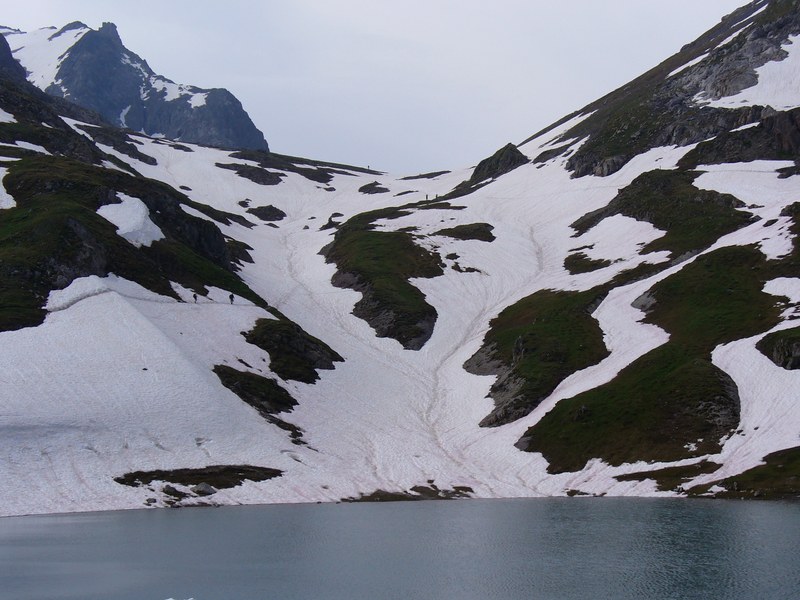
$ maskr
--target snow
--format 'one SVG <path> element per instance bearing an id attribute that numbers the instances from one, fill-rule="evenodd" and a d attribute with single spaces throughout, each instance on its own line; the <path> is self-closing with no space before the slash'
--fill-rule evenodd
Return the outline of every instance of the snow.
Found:
<path id="1" fill-rule="evenodd" d="M 13 115 L 0 108 L 0 123 L 13 123 L 17 122 Z"/>
<path id="2" fill-rule="evenodd" d="M 270 425 L 219 383 L 210 366 L 226 362 L 243 369 L 236 356 L 253 365 L 265 365 L 268 357 L 256 347 L 246 344 L 239 332 L 251 329 L 255 319 L 270 316 L 258 307 L 227 302 L 188 304 L 154 294 L 135 284 L 112 276 L 105 279 L 78 280 L 48 303 L 53 309 L 42 326 L 3 333 L 4 344 L 0 350 L 1 405 L 0 492 L 3 514 L 89 510 L 141 506 L 151 491 L 123 486 L 112 480 L 136 465 L 148 469 L 248 463 L 285 469 L 298 464 L 280 451 L 294 448 L 279 429 Z M 227 493 L 232 503 L 244 490 Z M 276 484 L 266 482 L 249 488 L 266 488 Z"/>
<path id="3" fill-rule="evenodd" d="M 128 126 L 127 125 L 126 121 L 127 115 L 131 108 L 131 105 L 129 105 L 124 109 L 122 110 L 119 116 L 119 121 L 120 125 L 124 128 Z"/>
<path id="4" fill-rule="evenodd" d="M 206 105 L 206 100 L 209 93 L 198 93 L 190 95 L 189 103 L 192 108 L 198 108 Z"/>
<path id="5" fill-rule="evenodd" d="M 741 29 L 736 31 L 717 45 L 717 49 L 723 47 L 738 37 L 742 33 L 748 28 L 744 27 Z"/>
<path id="6" fill-rule="evenodd" d="M 117 193 L 122 203 L 102 205 L 97 211 L 98 214 L 116 226 L 119 235 L 138 248 L 144 246 L 149 247 L 153 242 L 164 238 L 162 231 L 151 220 L 148 208 L 142 200 L 122 193 Z"/>
<path id="7" fill-rule="evenodd" d="M 574 238 L 573 248 L 591 247 L 580 250 L 585 255 L 594 260 L 608 260 L 613 262 L 634 256 L 638 256 L 642 247 L 648 243 L 664 235 L 663 231 L 659 230 L 649 223 L 636 220 L 623 215 L 614 215 L 605 219 L 579 237 Z M 658 252 L 641 256 L 641 262 L 657 263 L 668 260 L 670 252 Z M 626 269 L 636 265 L 626 264 Z"/>
<path id="8" fill-rule="evenodd" d="M 568 489 L 591 494 L 661 496 L 653 480 L 619 482 L 616 475 L 695 463 L 705 458 L 722 464 L 720 472 L 697 479 L 708 483 L 757 465 L 767 453 L 798 444 L 800 412 L 793 400 L 800 373 L 781 370 L 754 348 L 761 335 L 715 348 L 712 360 L 738 383 L 742 405 L 741 433 L 728 438 L 719 454 L 668 463 L 633 463 L 613 467 L 595 458 L 578 472 L 549 475 L 543 456 L 518 451 L 513 443 L 562 400 L 611 381 L 627 365 L 670 339 L 667 332 L 647 322 L 633 302 L 658 282 L 692 263 L 694 257 L 647 279 L 612 289 L 593 313 L 610 354 L 604 360 L 568 377 L 528 416 L 500 428 L 479 428 L 478 423 L 494 408 L 487 396 L 495 378 L 468 374 L 462 365 L 480 348 L 492 318 L 509 305 L 540 290 L 588 290 L 639 264 L 668 261 L 667 252 L 642 254 L 642 248 L 664 234 L 650 224 L 615 214 L 578 237 L 570 225 L 578 217 L 603 207 L 638 176 L 653 169 L 672 169 L 693 146 L 656 148 L 636 157 L 611 176 L 572 178 L 561 156 L 539 165 L 524 165 L 452 204 L 465 208 L 420 210 L 376 224 L 386 232 L 414 226 L 421 237 L 459 224 L 492 223 L 496 241 L 459 240 L 435 235 L 418 241 L 441 255 L 457 253 L 459 266 L 478 270 L 461 274 L 448 266 L 439 278 L 412 280 L 439 314 L 431 339 L 420 351 L 407 351 L 393 339 L 381 338 L 351 311 L 362 294 L 330 284 L 335 268 L 319 254 L 334 232 L 319 230 L 334 210 L 342 221 L 365 211 L 444 195 L 473 172 L 468 168 L 431 179 L 407 181 L 387 175 L 382 179 L 393 193 L 368 196 L 357 191 L 375 175 L 344 171 L 323 186 L 289 171 L 277 186 L 260 186 L 214 164 L 236 162 L 229 151 L 187 144 L 189 153 L 155 139 L 132 135 L 141 151 L 158 162 L 147 165 L 103 145 L 103 150 L 147 176 L 184 191 L 193 201 L 248 218 L 254 227 L 218 224 L 224 235 L 250 245 L 254 264 L 243 263 L 238 274 L 257 294 L 345 358 L 315 384 L 280 382 L 300 404 L 280 417 L 302 429 L 309 446 L 299 446 L 220 384 L 211 370 L 218 363 L 273 378 L 268 355 L 240 335 L 271 314 L 238 296 L 231 306 L 226 289 L 192 290 L 173 282 L 174 297 L 160 295 L 115 275 L 81 278 L 49 295 L 44 324 L 0 335 L 0 514 L 133 508 L 159 493 L 118 485 L 112 478 L 130 471 L 244 463 L 284 469 L 282 478 L 219 491 L 212 499 L 219 503 L 334 501 L 378 489 L 404 490 L 432 479 L 441 488 L 467 484 L 481 497 L 564 495 Z M 736 195 L 759 220 L 726 236 L 709 249 L 757 243 L 767 259 L 785 256 L 794 241 L 783 208 L 800 200 L 800 177 L 779 178 L 777 170 L 794 164 L 789 161 L 756 161 L 748 163 L 700 166 L 696 187 Z M 163 237 L 141 198 L 118 193 L 121 202 L 98 209 L 132 245 L 146 246 Z M 560 145 L 580 146 L 585 139 L 560 139 L 587 115 L 580 115 L 520 147 L 531 157 Z M 779 328 L 790 327 L 800 301 L 800 279 L 782 278 L 767 282 L 765 292 L 790 299 Z M 603 269 L 574 276 L 564 269 L 564 258 L 582 249 L 589 258 L 612 262 Z M 248 198 L 251 206 L 273 205 L 288 214 L 275 228 L 251 217 L 240 202 Z M 163 93 L 199 106 L 205 96 L 162 79 Z M 181 206 L 186 213 L 211 221 L 195 208 Z M 64 120 L 79 133 L 78 121 Z"/>
<path id="9" fill-rule="evenodd" d="M 0 185 L 0 210 L 12 208 L 16 206 L 16 202 L 12 196 L 8 193 L 4 186 L 5 185 Z M 5 167 L 0 167 L 0 181 L 1 183 L 8 171 Z"/>
<path id="10" fill-rule="evenodd" d="M 20 148 L 43 154 L 51 155 L 51 153 L 42 146 L 27 142 L 23 141 L 17 141 L 16 146 L 20 147 Z"/>
<path id="11" fill-rule="evenodd" d="M 696 179 L 694 185 L 700 189 L 705 189 L 733 195 L 749 206 L 747 210 L 760 218 L 759 222 L 731 234 L 735 238 L 743 245 L 756 242 L 769 260 L 779 258 L 791 252 L 793 236 L 790 231 L 790 217 L 780 216 L 783 209 L 792 203 L 800 201 L 800 184 L 795 177 L 781 179 L 776 171 L 782 168 L 794 166 L 792 161 L 754 161 L 747 163 L 732 163 L 720 165 L 705 165 L 697 168 L 706 172 Z M 766 226 L 771 220 L 775 223 Z"/>
<path id="12" fill-rule="evenodd" d="M 10 33 L 5 35 L 14 56 L 28 71 L 28 80 L 39 88 L 45 90 L 56 81 L 58 70 L 68 51 L 90 29 L 81 27 L 67 31 L 58 36 L 52 37 L 56 30 L 52 28 L 45 28 L 30 32 Z"/>
<path id="13" fill-rule="evenodd" d="M 744 106 L 763 105 L 772 107 L 778 110 L 788 110 L 800 106 L 798 98 L 796 83 L 797 79 L 796 75 L 800 70 L 800 44 L 796 43 L 800 36 L 790 36 L 783 48 L 789 54 L 782 60 L 769 62 L 756 69 L 758 80 L 757 84 L 743 90 L 736 94 L 715 100 L 709 100 L 702 93 L 695 97 L 695 101 L 701 105 L 722 108 L 738 108 Z"/>
<path id="14" fill-rule="evenodd" d="M 688 62 L 674 70 L 669 73 L 665 78 L 670 78 L 686 69 L 699 63 L 706 59 L 709 55 L 709 51 L 703 54 Z"/>
<path id="15" fill-rule="evenodd" d="M 152 76 L 149 81 L 153 89 L 159 92 L 163 92 L 165 95 L 164 99 L 167 101 L 173 101 L 182 98 L 186 98 L 192 108 L 197 108 L 205 105 L 208 94 L 208 92 L 198 92 L 198 88 L 189 85 L 177 84 L 167 79 L 160 76 Z"/>
<path id="16" fill-rule="evenodd" d="M 756 122 L 754 123 L 750 123 L 730 130 L 732 133 L 741 131 L 756 127 L 760 124 L 760 122 Z"/>

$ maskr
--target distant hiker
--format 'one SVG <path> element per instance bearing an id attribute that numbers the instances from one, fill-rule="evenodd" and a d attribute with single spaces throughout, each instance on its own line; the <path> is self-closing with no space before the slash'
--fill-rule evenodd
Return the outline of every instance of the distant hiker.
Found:
<path id="1" fill-rule="evenodd" d="M 197 303 L 198 299 L 198 297 L 196 293 L 193 293 L 194 304 L 195 303 Z"/>
<path id="2" fill-rule="evenodd" d="M 234 295 L 232 292 L 229 296 L 230 302 L 232 305 L 234 302 Z"/>

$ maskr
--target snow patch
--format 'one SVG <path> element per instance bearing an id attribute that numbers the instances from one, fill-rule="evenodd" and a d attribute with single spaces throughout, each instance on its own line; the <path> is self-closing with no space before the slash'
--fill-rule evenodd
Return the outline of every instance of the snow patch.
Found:
<path id="1" fill-rule="evenodd" d="M 119 116 L 119 121 L 122 127 L 125 128 L 127 127 L 126 118 L 131 108 L 131 105 L 129 105 L 124 109 L 122 110 Z"/>
<path id="2" fill-rule="evenodd" d="M 195 94 L 191 94 L 189 99 L 189 103 L 192 108 L 198 108 L 206 105 L 206 100 L 209 93 L 197 93 Z"/>
<path id="3" fill-rule="evenodd" d="M 756 127 L 761 123 L 757 122 L 754 122 L 756 123 L 750 123 L 730 130 L 731 133 L 746 130 L 751 128 Z"/>
<path id="4" fill-rule="evenodd" d="M 688 62 L 674 70 L 669 73 L 666 78 L 670 78 L 688 68 L 697 64 L 701 62 L 709 56 L 709 51 L 703 54 Z"/>
<path id="5" fill-rule="evenodd" d="M 722 108 L 736 108 L 757 105 L 770 106 L 778 110 L 788 110 L 800 106 L 797 90 L 797 74 L 800 70 L 800 43 L 796 43 L 800 39 L 800 35 L 790 36 L 783 48 L 788 54 L 783 60 L 769 62 L 756 69 L 758 80 L 755 85 L 745 89 L 736 94 L 715 100 L 709 100 L 703 91 L 693 98 L 696 103 L 707 106 Z"/>
<path id="6" fill-rule="evenodd" d="M 13 123 L 17 122 L 14 116 L 6 111 L 0 108 L 0 123 Z"/>
<path id="7" fill-rule="evenodd" d="M 97 210 L 98 214 L 113 224 L 117 226 L 117 233 L 122 237 L 138 248 L 144 246 L 149 247 L 153 242 L 164 238 L 163 232 L 150 218 L 149 210 L 142 200 L 118 192 L 118 197 L 123 201 L 118 204 L 110 204 L 102 206 Z"/>
<path id="8" fill-rule="evenodd" d="M 781 179 L 776 171 L 782 168 L 794 166 L 792 161 L 766 161 L 762 160 L 745 163 L 733 163 L 718 165 L 702 165 L 697 169 L 705 172 L 695 180 L 694 184 L 697 188 L 731 194 L 748 205 L 746 210 L 759 217 L 760 221 L 731 234 L 725 238 L 737 244 L 744 245 L 758 243 L 762 251 L 768 259 L 776 259 L 786 255 L 792 251 L 793 237 L 790 228 L 791 218 L 781 215 L 784 208 L 793 203 L 800 201 L 800 179 L 793 177 Z"/>
<path id="9" fill-rule="evenodd" d="M 4 186 L 5 185 L 0 185 L 0 210 L 12 208 L 16 206 L 16 203 L 14 199 L 7 191 Z M 6 168 L 0 167 L 0 181 L 3 180 L 8 171 Z"/>
<path id="10" fill-rule="evenodd" d="M 6 38 L 14 56 L 28 72 L 28 80 L 43 91 L 56 81 L 58 71 L 70 48 L 84 35 L 91 29 L 81 27 L 65 31 L 59 36 L 53 36 L 53 28 L 44 28 L 31 32 L 9 33 Z"/>
<path id="11" fill-rule="evenodd" d="M 15 145 L 21 148 L 43 154 L 50 155 L 52 154 L 42 146 L 23 141 L 16 141 Z"/>

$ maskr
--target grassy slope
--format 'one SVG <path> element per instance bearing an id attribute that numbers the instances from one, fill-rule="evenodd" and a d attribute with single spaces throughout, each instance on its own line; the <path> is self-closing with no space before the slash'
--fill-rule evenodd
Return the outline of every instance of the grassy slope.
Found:
<path id="1" fill-rule="evenodd" d="M 670 333 L 670 341 L 635 361 L 609 383 L 561 402 L 538 423 L 527 431 L 520 444 L 525 450 L 541 452 L 549 462 L 551 472 L 580 470 L 590 458 L 598 457 L 613 465 L 639 460 L 670 461 L 711 452 L 718 447 L 718 440 L 738 423 L 738 402 L 728 377 L 710 363 L 710 353 L 717 345 L 757 334 L 778 323 L 779 315 L 773 298 L 761 291 L 765 280 L 771 275 L 761 252 L 751 247 L 732 247 L 718 250 L 702 257 L 652 288 L 656 303 L 647 320 L 660 326 Z M 695 451 L 686 448 L 690 443 L 698 443 Z"/>
<path id="2" fill-rule="evenodd" d="M 498 404 L 482 425 L 499 425 L 513 421 L 528 414 L 546 398 L 564 378 L 577 371 L 597 363 L 608 355 L 603 339 L 603 334 L 596 320 L 591 317 L 591 310 L 604 297 L 604 290 L 593 289 L 585 292 L 542 290 L 503 310 L 490 324 L 490 329 L 484 340 L 483 348 L 491 348 L 491 359 L 502 363 L 511 373 L 511 377 L 524 382 L 512 400 Z"/>
<path id="3" fill-rule="evenodd" d="M 338 271 L 355 277 L 356 283 L 351 286 L 365 293 L 365 300 L 374 314 L 390 315 L 391 323 L 387 329 L 377 333 L 396 339 L 405 345 L 425 334 L 422 323 L 436 320 L 436 310 L 426 302 L 423 294 L 409 282 L 409 278 L 424 277 L 435 277 L 444 273 L 438 256 L 416 245 L 412 233 L 405 231 L 380 231 L 373 229 L 376 220 L 398 218 L 407 214 L 412 205 L 407 206 L 377 210 L 360 214 L 350 219 L 340 227 L 327 251 L 327 259 L 337 265 Z M 417 208 L 448 207 L 440 203 L 436 205 L 413 205 Z"/>
<path id="4" fill-rule="evenodd" d="M 64 158 L 37 155 L 15 162 L 3 183 L 17 201 L 17 207 L 0 212 L 0 329 L 14 329 L 38 324 L 43 318 L 42 307 L 50 290 L 66 287 L 74 278 L 90 274 L 105 275 L 111 272 L 139 283 L 157 293 L 175 296 L 168 282 L 176 281 L 202 292 L 209 284 L 234 292 L 262 306 L 267 305 L 233 273 L 225 267 L 222 258 L 204 251 L 201 239 L 193 248 L 187 245 L 190 228 L 181 224 L 159 223 L 167 238 L 147 248 L 138 249 L 116 234 L 116 227 L 95 213 L 100 206 L 114 201 L 114 192 L 118 191 L 144 198 L 159 196 L 168 199 L 176 193 L 160 183 Z M 188 215 L 179 215 L 185 223 L 196 224 L 200 233 L 209 228 L 209 224 Z M 172 197 L 172 204 L 177 205 L 179 201 Z"/>

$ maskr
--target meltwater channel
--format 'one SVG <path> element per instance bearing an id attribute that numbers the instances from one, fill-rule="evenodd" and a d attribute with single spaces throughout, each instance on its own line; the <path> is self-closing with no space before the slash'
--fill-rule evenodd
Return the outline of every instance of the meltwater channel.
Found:
<path id="1" fill-rule="evenodd" d="M 572 498 L 558 499 L 469 500 L 365 504 L 287 505 L 135 511 L 0 518 L 0 598 L 18 600 L 105 600 L 394 599 L 651 599 L 800 598 L 800 503 L 663 499 Z"/>

